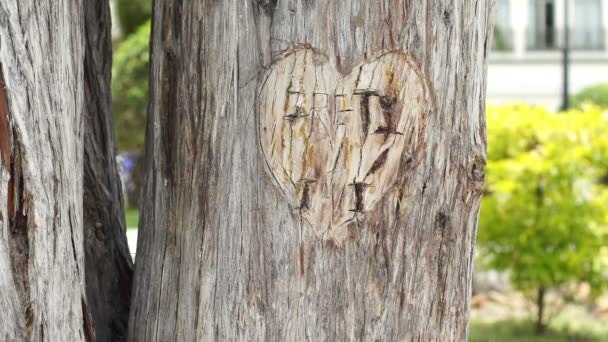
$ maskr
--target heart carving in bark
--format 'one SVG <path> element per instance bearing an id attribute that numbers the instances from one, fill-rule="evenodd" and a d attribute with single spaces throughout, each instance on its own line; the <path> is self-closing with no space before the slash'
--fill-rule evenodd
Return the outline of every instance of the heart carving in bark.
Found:
<path id="1" fill-rule="evenodd" d="M 311 48 L 297 48 L 286 53 L 277 59 L 266 72 L 258 90 L 259 138 L 262 151 L 272 176 L 292 207 L 323 237 L 340 243 L 347 238 L 349 224 L 357 222 L 367 213 L 372 211 L 385 195 L 397 189 L 404 156 L 412 156 L 421 138 L 427 104 L 427 88 L 418 67 L 405 52 L 387 52 L 353 69 L 350 74 L 343 76 L 330 64 L 325 56 Z"/>

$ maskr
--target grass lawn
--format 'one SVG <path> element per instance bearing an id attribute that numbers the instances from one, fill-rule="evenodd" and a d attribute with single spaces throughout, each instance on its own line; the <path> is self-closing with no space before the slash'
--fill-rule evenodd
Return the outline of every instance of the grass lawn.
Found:
<path id="1" fill-rule="evenodd" d="M 125 210 L 127 228 L 132 229 L 136 229 L 138 228 L 139 216 L 139 210 L 137 209 L 133 209 L 129 208 Z"/>
<path id="2" fill-rule="evenodd" d="M 579 341 L 583 342 L 608 341 L 608 323 L 604 321 L 577 323 L 576 318 L 572 317 L 571 321 L 564 321 L 556 320 L 552 322 L 548 330 L 544 335 L 538 336 L 534 333 L 534 323 L 530 321 L 519 321 L 515 320 L 497 321 L 490 321 L 472 320 L 470 328 L 470 342 L 505 342 L 509 341 L 536 342 L 546 342 Z"/>

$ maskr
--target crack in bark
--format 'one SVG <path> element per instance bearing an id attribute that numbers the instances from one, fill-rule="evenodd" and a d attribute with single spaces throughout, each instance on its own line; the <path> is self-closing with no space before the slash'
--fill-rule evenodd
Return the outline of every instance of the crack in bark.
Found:
<path id="1" fill-rule="evenodd" d="M 10 125 L 8 113 L 7 98 L 6 87 L 3 75 L 2 69 L 2 65 L 0 62 L 0 148 L 1 160 L 4 166 L 7 170 L 10 169 L 11 163 L 11 142 Z"/>
<path id="2" fill-rule="evenodd" d="M 383 167 L 387 160 L 389 149 L 385 149 L 375 161 L 372 166 L 367 173 L 365 177 L 366 178 L 372 175 Z"/>
<path id="3" fill-rule="evenodd" d="M 2 167 L 8 170 L 10 178 L 7 190 L 7 207 L 9 234 L 9 251 L 12 273 L 25 319 L 26 328 L 29 332 L 33 323 L 33 314 L 30 301 L 29 266 L 29 254 L 28 221 L 23 193 L 23 177 L 19 149 L 15 143 L 17 134 L 11 130 L 10 114 L 8 108 L 8 96 L 1 63 L 0 64 L 0 150 Z"/>
<path id="4" fill-rule="evenodd" d="M 395 109 L 397 102 L 397 97 L 389 93 L 385 95 L 380 97 L 380 105 L 383 111 L 383 117 L 385 122 L 385 126 L 380 126 L 373 134 L 383 134 L 385 137 L 385 141 L 392 134 L 396 134 L 403 135 L 403 133 L 396 131 L 394 116 L 395 118 Z"/>
<path id="5" fill-rule="evenodd" d="M 355 208 L 350 210 L 353 212 L 358 213 L 363 213 L 365 208 L 364 201 L 365 200 L 364 196 L 365 188 L 369 187 L 369 184 L 367 184 L 363 182 L 357 182 L 353 181 L 353 183 L 349 185 L 353 187 L 354 187 L 355 199 Z"/>
<path id="6" fill-rule="evenodd" d="M 85 341 L 88 342 L 96 342 L 95 332 L 93 327 L 93 323 L 87 306 L 86 302 L 84 298 L 81 298 L 81 302 L 83 318 L 83 328 L 85 336 Z"/>
<path id="7" fill-rule="evenodd" d="M 258 0 L 258 4 L 264 11 L 268 17 L 272 18 L 273 14 L 278 2 L 278 0 Z"/>
<path id="8" fill-rule="evenodd" d="M 300 204 L 300 210 L 306 210 L 310 209 L 310 200 L 311 202 L 310 195 L 310 185 L 316 182 L 315 180 L 305 179 L 301 181 L 303 184 L 302 196 Z"/>
<path id="9" fill-rule="evenodd" d="M 361 130 L 361 139 L 364 144 L 369 134 L 370 118 L 370 97 L 379 97 L 377 90 L 368 89 L 364 89 L 360 90 L 358 89 L 352 94 L 361 96 L 360 101 L 360 112 L 362 125 Z"/>

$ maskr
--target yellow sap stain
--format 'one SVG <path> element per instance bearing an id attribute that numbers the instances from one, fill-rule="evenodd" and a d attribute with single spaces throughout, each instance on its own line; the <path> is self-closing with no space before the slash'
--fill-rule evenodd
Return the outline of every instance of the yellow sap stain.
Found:
<path id="1" fill-rule="evenodd" d="M 309 138 L 307 134 L 307 129 L 306 131 L 307 125 L 303 123 L 298 131 L 298 133 L 305 147 L 308 146 L 309 142 Z"/>
<path id="2" fill-rule="evenodd" d="M 286 178 L 289 179 L 291 178 L 290 174 L 288 172 L 285 168 L 282 168 L 283 173 Z"/>
<path id="3" fill-rule="evenodd" d="M 314 155 L 315 151 L 314 146 L 310 146 L 307 152 L 307 159 L 314 162 Z"/>
<path id="4" fill-rule="evenodd" d="M 308 164 L 308 154 L 306 154 L 302 160 L 302 169 L 303 177 L 305 177 L 306 171 Z"/>
<path id="5" fill-rule="evenodd" d="M 284 113 L 287 114 L 288 114 L 289 106 L 289 96 L 288 94 L 285 100 L 284 107 Z"/>
<path id="6" fill-rule="evenodd" d="M 307 150 L 305 158 L 305 163 L 304 163 L 307 167 L 309 163 L 314 169 L 314 146 L 309 146 L 309 148 Z M 304 166 L 303 168 L 305 168 Z"/>
<path id="7" fill-rule="evenodd" d="M 389 84 L 393 82 L 394 78 L 394 74 L 392 68 L 393 67 L 389 64 L 388 63 L 385 67 L 385 76 L 387 77 L 388 81 Z"/>
<path id="8" fill-rule="evenodd" d="M 342 110 L 347 110 L 348 108 L 348 101 L 346 97 L 347 96 L 343 96 L 342 99 Z"/>
<path id="9" fill-rule="evenodd" d="M 299 136 L 303 139 L 305 144 L 308 144 L 307 124 L 308 122 L 307 118 L 302 118 L 304 121 L 303 125 L 302 123 L 298 131 Z"/>
<path id="10" fill-rule="evenodd" d="M 280 140 L 281 146 L 281 148 L 284 150 L 286 146 L 285 141 L 285 133 L 284 126 L 282 130 L 280 137 L 281 135 L 281 142 Z"/>
<path id="11" fill-rule="evenodd" d="M 343 140 L 344 160 L 343 158 L 344 163 L 344 167 L 347 167 L 350 159 L 351 149 L 350 143 L 348 137 L 344 137 Z"/>

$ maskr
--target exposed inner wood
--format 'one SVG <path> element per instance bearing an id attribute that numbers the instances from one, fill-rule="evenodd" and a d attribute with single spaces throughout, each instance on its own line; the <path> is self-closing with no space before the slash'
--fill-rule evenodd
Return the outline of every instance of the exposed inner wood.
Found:
<path id="1" fill-rule="evenodd" d="M 2 166 L 8 173 L 9 177 L 7 190 L 7 207 L 9 234 L 9 250 L 12 274 L 21 306 L 21 310 L 25 321 L 26 328 L 31 327 L 33 316 L 30 301 L 29 266 L 29 243 L 27 229 L 27 219 L 22 187 L 23 179 L 17 147 L 13 145 L 13 134 L 10 122 L 7 91 L 1 64 L 0 65 L 0 147 Z"/>
<path id="2" fill-rule="evenodd" d="M 7 100 L 6 91 L 6 87 L 2 70 L 2 64 L 0 64 L 0 153 L 2 162 L 2 166 L 6 169 L 10 169 L 11 159 L 10 130 L 8 114 Z"/>
<path id="3" fill-rule="evenodd" d="M 11 140 L 12 136 L 10 126 L 7 99 L 7 92 L 2 69 L 2 65 L 0 62 L 0 155 L 3 168 L 9 172 L 10 178 L 8 183 L 7 196 L 7 211 L 10 219 L 13 215 L 14 211 L 14 183 L 12 159 L 12 145 Z"/>
<path id="4" fill-rule="evenodd" d="M 84 337 L 86 342 L 96 342 L 95 330 L 93 326 L 94 323 L 92 322 L 90 313 L 89 312 L 86 302 L 83 298 L 81 301 L 83 318 L 83 325 Z"/>
<path id="5" fill-rule="evenodd" d="M 270 67 L 259 90 L 260 136 L 262 149 L 272 175 L 290 203 L 315 230 L 320 235 L 341 244 L 348 236 L 346 227 L 355 223 L 391 190 L 398 179 L 398 167 L 410 141 L 418 136 L 424 112 L 428 107 L 426 88 L 417 64 L 404 52 L 387 52 L 354 68 L 350 74 L 343 77 L 329 63 L 319 62 L 327 59 L 311 48 L 296 48 L 287 52 Z"/>

